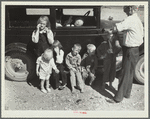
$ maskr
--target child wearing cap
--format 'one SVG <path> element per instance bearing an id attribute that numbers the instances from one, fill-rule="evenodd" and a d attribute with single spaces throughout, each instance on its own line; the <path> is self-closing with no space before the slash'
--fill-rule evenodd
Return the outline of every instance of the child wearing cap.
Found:
<path id="1" fill-rule="evenodd" d="M 56 66 L 54 62 L 53 56 L 53 52 L 52 49 L 46 49 L 42 55 L 37 58 L 36 65 L 36 73 L 38 77 L 39 75 L 40 83 L 40 87 L 42 92 L 45 93 L 50 92 L 51 90 L 49 87 L 49 79 L 51 75 L 52 71 L 53 68 L 57 74 L 58 72 L 59 74 L 59 71 Z M 46 81 L 46 91 L 44 85 L 45 83 Z"/>
<path id="2" fill-rule="evenodd" d="M 95 52 L 96 48 L 95 45 L 91 44 L 88 44 L 87 47 L 87 52 L 83 55 L 81 64 L 82 68 L 82 76 L 85 83 L 85 81 L 89 76 L 90 80 L 89 85 L 93 85 L 92 84 L 96 77 L 95 75 L 95 71 L 97 68 L 98 61 L 97 60 L 97 55 L 96 57 Z"/>
<path id="3" fill-rule="evenodd" d="M 113 85 L 112 87 L 112 82 L 114 81 L 116 74 L 116 58 L 117 54 L 121 51 L 121 47 L 119 41 L 118 41 L 119 39 L 117 35 L 118 34 L 108 34 L 107 39 L 108 40 L 104 41 L 98 46 L 97 51 L 97 55 L 99 60 L 103 60 L 103 72 L 104 70 L 103 74 L 102 85 L 102 89 L 105 89 L 105 83 L 108 82 L 109 82 L 109 84 L 110 88 L 114 89 Z"/>
<path id="4" fill-rule="evenodd" d="M 81 61 L 81 55 L 80 57 L 79 53 L 81 49 L 81 45 L 79 44 L 74 44 L 73 48 L 72 46 L 72 51 L 67 55 L 65 60 L 66 62 L 66 64 L 68 68 L 70 71 L 70 79 L 72 91 L 72 93 L 75 93 L 75 86 L 79 86 L 77 87 L 80 89 L 81 93 L 85 92 L 83 91 L 84 85 L 81 74 L 81 69 L 80 65 Z M 77 81 L 77 85 L 76 84 Z"/>

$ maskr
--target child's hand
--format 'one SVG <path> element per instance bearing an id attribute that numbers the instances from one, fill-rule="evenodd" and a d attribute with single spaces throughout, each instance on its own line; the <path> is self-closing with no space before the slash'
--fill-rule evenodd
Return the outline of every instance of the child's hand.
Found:
<path id="1" fill-rule="evenodd" d="M 74 72 L 78 71 L 74 68 L 70 69 Z"/>
<path id="2" fill-rule="evenodd" d="M 51 31 L 46 27 L 45 26 L 45 31 L 48 33 Z"/>
<path id="3" fill-rule="evenodd" d="M 38 24 L 37 27 L 38 31 L 40 29 L 41 25 L 42 24 Z"/>
<path id="4" fill-rule="evenodd" d="M 114 53 L 113 52 L 113 50 L 111 49 L 109 49 L 106 51 L 110 54 Z"/>
<path id="5" fill-rule="evenodd" d="M 88 65 L 87 67 L 86 65 L 86 69 L 89 73 L 90 71 L 90 65 Z"/>
<path id="6" fill-rule="evenodd" d="M 39 72 L 37 70 L 36 75 L 39 76 Z"/>
<path id="7" fill-rule="evenodd" d="M 80 65 L 78 68 L 79 73 L 80 72 L 82 72 L 82 67 Z"/>
<path id="8" fill-rule="evenodd" d="M 90 76 L 95 79 L 96 78 L 94 74 L 92 73 L 90 73 Z"/>
<path id="9" fill-rule="evenodd" d="M 59 71 L 57 68 L 55 71 L 58 75 Z"/>
<path id="10" fill-rule="evenodd" d="M 94 74 L 95 74 L 95 70 L 93 68 L 91 72 Z"/>
<path id="11" fill-rule="evenodd" d="M 57 47 L 55 47 L 54 50 L 56 53 L 57 54 L 59 54 L 59 48 Z"/>

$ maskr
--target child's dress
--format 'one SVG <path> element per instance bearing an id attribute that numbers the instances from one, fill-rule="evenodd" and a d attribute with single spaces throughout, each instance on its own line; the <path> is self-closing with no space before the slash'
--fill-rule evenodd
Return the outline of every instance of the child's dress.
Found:
<path id="1" fill-rule="evenodd" d="M 44 80 L 46 80 L 44 79 L 49 80 L 50 76 L 52 72 L 52 69 L 56 70 L 57 68 L 54 62 L 54 61 L 53 57 L 49 62 L 44 61 L 46 60 L 41 56 L 39 58 L 38 56 L 36 63 L 39 64 L 39 78 Z"/>
<path id="2" fill-rule="evenodd" d="M 44 32 L 40 32 L 39 35 L 39 39 L 38 43 L 35 43 L 35 51 L 38 57 L 48 48 L 52 48 L 50 47 L 53 45 L 49 44 L 46 31 L 42 31 Z M 32 35 L 33 38 L 34 36 L 34 34 L 35 30 Z"/>

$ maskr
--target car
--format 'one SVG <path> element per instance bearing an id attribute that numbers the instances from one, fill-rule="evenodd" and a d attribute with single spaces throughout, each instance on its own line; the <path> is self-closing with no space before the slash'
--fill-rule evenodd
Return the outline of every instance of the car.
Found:
<path id="1" fill-rule="evenodd" d="M 65 54 L 65 57 L 69 53 L 74 43 L 80 43 L 82 47 L 81 56 L 86 50 L 86 44 L 93 43 L 97 47 L 106 39 L 107 33 L 102 32 L 106 28 L 111 28 L 112 24 L 120 21 L 113 21 L 111 17 L 107 20 L 101 20 L 101 6 L 59 6 L 41 5 L 35 6 L 37 5 L 6 5 L 5 20 L 6 25 L 5 26 L 5 75 L 8 79 L 16 81 L 26 81 L 35 78 L 35 67 L 36 55 L 32 50 L 28 48 L 28 45 L 31 44 L 31 36 L 33 31 L 36 27 L 38 18 L 42 15 L 45 15 L 49 17 L 51 25 L 51 29 L 54 35 L 54 39 L 58 40 L 62 43 Z M 144 84 L 144 71 L 144 49 L 144 45 L 142 45 L 141 49 L 140 47 L 141 52 L 139 61 L 136 66 L 135 77 L 139 83 Z M 118 72 L 121 68 L 121 60 L 117 60 L 116 64 Z M 121 52 L 116 59 L 122 58 Z M 99 67 L 102 67 L 102 63 L 100 60 Z M 122 33 L 119 33 L 119 36 L 122 37 Z M 140 73 L 143 73 L 142 77 Z"/>

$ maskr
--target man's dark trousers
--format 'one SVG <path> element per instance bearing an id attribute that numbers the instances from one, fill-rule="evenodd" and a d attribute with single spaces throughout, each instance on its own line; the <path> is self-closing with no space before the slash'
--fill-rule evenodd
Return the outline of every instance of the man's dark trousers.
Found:
<path id="1" fill-rule="evenodd" d="M 118 86 L 118 90 L 114 98 L 114 100 L 118 102 L 122 101 L 124 97 L 127 98 L 129 98 L 131 93 L 132 85 L 133 81 L 134 71 L 136 64 L 139 58 L 139 47 L 127 47 L 123 46 L 122 48 L 123 52 L 123 58 L 122 71 L 120 81 Z"/>

